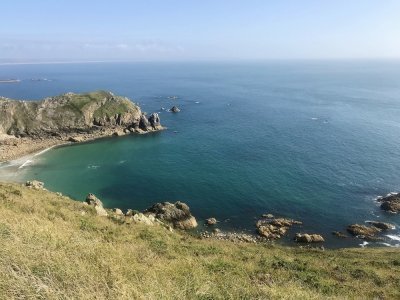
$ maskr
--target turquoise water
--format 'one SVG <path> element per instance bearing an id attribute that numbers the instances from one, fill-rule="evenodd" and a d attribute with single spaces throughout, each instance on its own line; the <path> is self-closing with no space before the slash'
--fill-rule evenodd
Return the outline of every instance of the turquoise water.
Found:
<path id="1" fill-rule="evenodd" d="M 20 78 L 21 84 L 0 84 L 0 95 L 16 98 L 35 99 L 71 91 L 78 92 L 105 89 L 134 99 L 147 112 L 159 112 L 163 124 L 169 130 L 143 136 L 125 136 L 54 149 L 34 158 L 32 164 L 23 168 L 2 167 L 19 180 L 34 179 L 43 180 L 48 188 L 82 200 L 88 192 L 96 193 L 108 207 L 143 209 L 158 201 L 183 201 L 189 204 L 194 215 L 201 220 L 212 216 L 222 221 L 219 226 L 227 230 L 240 230 L 253 232 L 255 219 L 263 213 L 268 213 L 303 220 L 304 226 L 292 232 L 284 242 L 290 242 L 295 231 L 322 233 L 327 239 L 328 247 L 354 246 L 363 242 L 353 239 L 339 240 L 329 233 L 334 230 L 344 231 L 348 224 L 370 220 L 381 220 L 400 225 L 400 216 L 383 213 L 374 200 L 377 196 L 400 190 L 400 120 L 400 62 L 392 61 L 358 62 L 338 61 L 334 62 L 290 62 L 179 64 L 166 63 L 94 64 L 0 66 L 0 78 Z M 178 115 L 162 111 L 161 107 L 168 108 L 175 104 L 182 110 Z M 45 77 L 51 81 L 29 81 L 33 78 Z M 395 245 L 400 242 L 389 238 L 385 242 Z M 391 235 L 400 235 L 397 228 Z"/>

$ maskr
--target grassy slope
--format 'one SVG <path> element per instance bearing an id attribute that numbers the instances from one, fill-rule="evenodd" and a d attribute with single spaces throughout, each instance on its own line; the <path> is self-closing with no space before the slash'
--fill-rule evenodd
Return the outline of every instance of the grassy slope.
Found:
<path id="1" fill-rule="evenodd" d="M 119 225 L 108 219 L 95 216 L 92 209 L 80 203 L 50 192 L 31 190 L 16 184 L 0 184 L 0 299 L 24 298 L 69 299 L 137 299 L 185 299 L 198 298 L 202 299 L 257 298 L 341 298 L 346 297 L 363 299 L 375 297 L 400 298 L 400 251 L 391 249 L 350 249 L 330 251 L 308 250 L 268 245 L 235 244 L 221 241 L 199 240 L 184 233 L 170 232 L 158 226 L 148 227 L 141 225 Z"/>

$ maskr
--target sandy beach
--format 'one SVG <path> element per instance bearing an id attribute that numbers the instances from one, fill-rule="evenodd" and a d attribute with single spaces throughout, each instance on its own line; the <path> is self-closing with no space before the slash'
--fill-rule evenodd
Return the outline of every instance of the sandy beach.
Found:
<path id="1" fill-rule="evenodd" d="M 35 154 L 47 149 L 57 146 L 76 143 L 84 142 L 112 136 L 119 136 L 127 134 L 120 127 L 115 127 L 113 128 L 106 128 L 88 133 L 75 134 L 61 134 L 55 137 L 51 136 L 38 138 L 28 137 L 18 138 L 14 136 L 3 134 L 0 135 L 0 163 L 14 160 L 31 154 Z M 137 134 L 148 133 L 144 131 Z"/>

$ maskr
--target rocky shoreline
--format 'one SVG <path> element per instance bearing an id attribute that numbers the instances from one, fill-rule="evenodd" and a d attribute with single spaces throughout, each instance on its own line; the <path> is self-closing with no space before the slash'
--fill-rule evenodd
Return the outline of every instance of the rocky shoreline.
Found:
<path id="1" fill-rule="evenodd" d="M 174 203 L 167 202 L 157 203 L 142 212 L 133 209 L 129 209 L 125 212 L 118 208 L 109 209 L 104 207 L 102 201 L 93 194 L 89 193 L 83 203 L 92 207 L 97 215 L 97 216 L 110 218 L 119 224 L 124 224 L 129 225 L 138 223 L 151 226 L 155 225 L 163 227 L 172 232 L 174 229 L 183 230 L 191 230 L 198 227 L 198 223 L 195 217 L 191 213 L 189 206 L 182 202 L 178 201 Z M 291 227 L 304 225 L 301 221 L 280 217 L 276 217 L 271 214 L 263 214 L 259 220 L 255 223 L 255 228 L 254 232 L 223 231 L 216 226 L 219 223 L 217 219 L 213 217 L 204 220 L 205 230 L 198 231 L 194 234 L 202 239 L 209 239 L 239 243 L 267 243 L 279 240 L 288 234 Z M 348 225 L 346 230 L 351 236 L 339 231 L 333 231 L 332 235 L 339 239 L 346 239 L 350 238 L 362 240 L 369 242 L 382 242 L 386 239 L 381 235 L 395 229 L 394 224 L 376 221 L 365 221 L 367 225 L 357 224 Z M 321 234 L 315 233 L 305 232 L 299 228 L 293 235 L 292 239 L 300 248 L 311 248 L 325 250 L 324 245 L 325 239 Z M 27 187 L 35 189 L 44 189 L 44 183 L 35 180 L 24 183 Z M 62 196 L 60 192 L 55 194 Z"/>

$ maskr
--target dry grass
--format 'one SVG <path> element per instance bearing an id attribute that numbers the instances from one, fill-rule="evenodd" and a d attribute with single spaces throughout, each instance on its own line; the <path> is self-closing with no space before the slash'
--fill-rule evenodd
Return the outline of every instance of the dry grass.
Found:
<path id="1" fill-rule="evenodd" d="M 352 249 L 328 251 L 308 250 L 265 245 L 235 244 L 221 241 L 199 240 L 184 233 L 170 232 L 158 226 L 148 227 L 141 225 L 119 225 L 109 219 L 97 217 L 90 207 L 50 192 L 31 190 L 16 184 L 0 184 L 0 299 L 203 299 L 265 299 L 270 298 L 289 299 L 352 298 L 364 299 L 375 298 L 400 299 L 400 251 L 391 249 Z"/>

